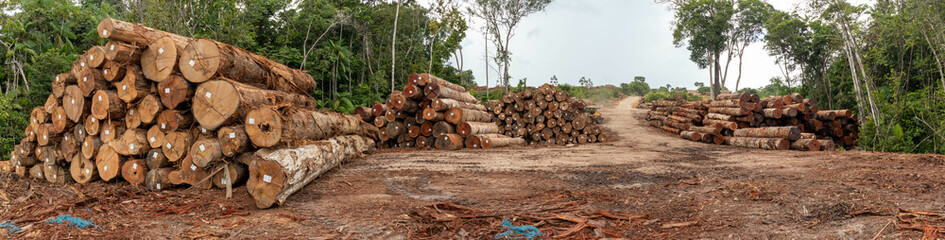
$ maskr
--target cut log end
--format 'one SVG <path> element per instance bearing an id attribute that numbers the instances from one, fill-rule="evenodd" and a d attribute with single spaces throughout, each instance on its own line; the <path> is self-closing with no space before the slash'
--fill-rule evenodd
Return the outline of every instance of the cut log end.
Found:
<path id="1" fill-rule="evenodd" d="M 283 125 L 281 114 L 274 109 L 269 107 L 261 107 L 252 110 L 248 113 L 244 122 L 245 132 L 254 145 L 258 147 L 270 147 L 276 145 L 282 139 Z"/>
<path id="2" fill-rule="evenodd" d="M 246 187 L 249 193 L 253 198 L 257 207 L 261 209 L 272 207 L 276 202 L 276 198 L 283 189 L 286 177 L 280 165 L 276 162 L 259 159 L 251 162 L 249 177 L 246 184 Z"/>

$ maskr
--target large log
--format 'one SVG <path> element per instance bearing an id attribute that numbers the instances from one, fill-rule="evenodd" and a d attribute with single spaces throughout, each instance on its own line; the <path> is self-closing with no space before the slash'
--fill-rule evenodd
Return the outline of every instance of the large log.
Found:
<path id="1" fill-rule="evenodd" d="M 104 76 L 101 70 L 92 68 L 88 68 L 81 70 L 77 76 L 77 85 L 81 91 L 82 96 L 88 97 L 97 90 L 107 89 L 111 84 L 105 80 Z"/>
<path id="2" fill-rule="evenodd" d="M 785 138 L 794 141 L 800 138 L 801 129 L 795 126 L 788 126 L 786 127 L 766 127 L 752 128 L 738 129 L 733 131 L 733 136 L 738 137 L 744 137 L 767 138 Z"/>
<path id="3" fill-rule="evenodd" d="M 489 122 L 462 122 L 457 125 L 457 133 L 462 137 L 467 138 L 471 135 L 488 134 L 495 134 L 499 132 L 499 127 L 495 123 Z"/>
<path id="4" fill-rule="evenodd" d="M 79 122 L 85 120 L 90 112 L 90 104 L 86 106 L 86 98 L 82 94 L 80 89 L 75 85 L 71 85 L 66 88 L 65 93 L 63 97 L 62 104 L 67 117 L 74 122 Z"/>
<path id="5" fill-rule="evenodd" d="M 131 103 L 146 96 L 151 92 L 152 84 L 146 79 L 141 74 L 139 69 L 133 65 L 128 66 L 125 74 L 121 81 L 115 84 L 118 92 L 119 98 L 127 103 Z"/>
<path id="6" fill-rule="evenodd" d="M 160 130 L 166 133 L 170 133 L 182 128 L 188 128 L 192 125 L 194 120 L 192 115 L 186 113 L 182 111 L 172 110 L 165 110 L 160 113 L 157 119 L 156 126 L 160 126 Z"/>
<path id="7" fill-rule="evenodd" d="M 821 147 L 820 141 L 813 139 L 798 139 L 800 140 L 793 141 L 790 146 L 790 148 L 795 150 L 810 151 L 820 151 Z"/>
<path id="8" fill-rule="evenodd" d="M 121 100 L 116 91 L 112 90 L 98 90 L 93 97 L 92 101 L 91 112 L 92 116 L 100 120 L 111 119 L 116 119 L 124 116 L 127 109 L 125 102 Z"/>
<path id="9" fill-rule="evenodd" d="M 171 37 L 161 37 L 150 43 L 146 49 L 142 52 L 140 59 L 140 63 L 143 76 L 155 82 L 162 82 L 177 71 L 178 73 L 178 58 L 181 52 L 180 42 Z"/>
<path id="10" fill-rule="evenodd" d="M 492 116 L 489 112 L 477 110 L 468 109 L 464 109 L 459 107 L 455 107 L 448 110 L 445 114 L 445 118 L 447 122 L 454 124 L 458 124 L 462 122 L 489 122 L 492 120 Z"/>
<path id="11" fill-rule="evenodd" d="M 188 81 L 200 83 L 219 77 L 224 77 L 263 88 L 306 95 L 310 94 L 315 91 L 316 83 L 311 76 L 300 70 L 291 68 L 243 49 L 209 39 L 194 39 L 188 43 L 181 56 L 179 64 L 181 72 Z"/>
<path id="12" fill-rule="evenodd" d="M 744 116 L 749 114 L 753 111 L 747 108 L 732 108 L 722 107 L 718 107 L 716 108 L 709 108 L 709 112 L 713 113 L 717 113 L 726 114 L 734 116 Z"/>
<path id="13" fill-rule="evenodd" d="M 782 109 L 772 108 L 766 108 L 764 109 L 763 110 L 762 115 L 767 118 L 772 118 L 777 119 L 782 117 L 783 115 L 783 111 Z"/>
<path id="14" fill-rule="evenodd" d="M 781 138 L 765 138 L 743 137 L 726 137 L 724 141 L 727 144 L 734 146 L 743 147 L 764 149 L 769 150 L 788 150 L 790 147 L 790 143 L 787 139 Z"/>
<path id="15" fill-rule="evenodd" d="M 102 68 L 103 77 L 109 82 L 113 82 L 121 80 L 125 77 L 126 73 L 126 66 L 120 64 L 112 61 L 107 61 Z M 130 65 L 131 67 L 136 65 Z"/>
<path id="16" fill-rule="evenodd" d="M 73 74 L 69 73 L 61 73 L 56 76 L 51 85 L 52 93 L 56 98 L 60 98 L 64 95 L 66 87 L 72 85 L 76 84 L 76 78 Z"/>
<path id="17" fill-rule="evenodd" d="M 219 172 L 212 177 L 211 181 L 215 187 L 225 189 L 228 185 L 232 187 L 246 180 L 249 176 L 247 167 L 245 165 L 238 163 L 227 163 L 224 167 L 224 169 Z"/>
<path id="18" fill-rule="evenodd" d="M 716 100 L 725 100 L 736 99 L 747 102 L 752 100 L 752 98 L 754 97 L 750 96 L 754 94 L 744 93 L 735 93 L 731 94 L 721 94 L 717 96 L 716 95 Z"/>
<path id="19" fill-rule="evenodd" d="M 692 141 L 700 141 L 702 138 L 702 134 L 698 132 L 692 131 L 682 131 L 679 133 L 682 138 Z"/>
<path id="20" fill-rule="evenodd" d="M 190 133 L 184 132 L 175 132 L 168 134 L 165 138 L 165 143 L 162 147 L 162 151 L 165 155 L 168 160 L 172 162 L 176 162 L 186 155 L 186 154 L 192 145 L 194 141 L 194 137 Z"/>
<path id="21" fill-rule="evenodd" d="M 169 109 L 179 109 L 190 105 L 183 104 L 181 103 L 190 102 L 194 96 L 194 92 L 191 83 L 185 80 L 180 75 L 172 75 L 157 85 L 157 90 L 162 104 Z"/>
<path id="22" fill-rule="evenodd" d="M 222 147 L 220 143 L 217 139 L 205 139 L 194 142 L 190 150 L 189 155 L 192 159 L 193 163 L 203 168 L 207 168 L 209 164 L 218 161 L 222 161 L 224 156 L 222 151 Z"/>
<path id="23" fill-rule="evenodd" d="M 146 154 L 151 148 L 148 142 L 147 131 L 143 129 L 128 129 L 122 133 L 120 138 L 114 140 L 108 143 L 115 151 L 117 153 L 122 156 L 138 156 Z"/>
<path id="24" fill-rule="evenodd" d="M 171 183 L 170 178 L 171 172 L 175 172 L 175 168 L 166 167 L 164 168 L 151 168 L 148 172 L 146 176 L 145 183 L 148 188 L 154 190 L 160 190 L 168 188 L 175 185 Z"/>
<path id="25" fill-rule="evenodd" d="M 428 99 L 443 98 L 447 98 L 452 99 L 463 102 L 470 103 L 477 103 L 480 101 L 477 99 L 468 92 L 464 91 L 459 91 L 445 87 L 441 87 L 438 85 L 428 85 L 425 89 L 425 94 Z"/>
<path id="26" fill-rule="evenodd" d="M 121 65 L 133 64 L 139 62 L 142 50 L 147 45 L 140 45 L 130 44 L 125 42 L 112 40 L 106 43 L 105 48 L 105 59 L 112 61 Z"/>
<path id="27" fill-rule="evenodd" d="M 731 130 L 735 130 L 740 126 L 736 123 L 731 121 L 720 120 L 716 119 L 708 119 L 708 118 L 703 120 L 703 124 L 707 125 L 712 124 L 720 124 L 723 128 Z"/>
<path id="28" fill-rule="evenodd" d="M 248 191 L 255 201 L 257 208 L 269 208 L 275 204 L 282 205 L 290 195 L 296 192 L 322 174 L 348 160 L 357 157 L 362 153 L 368 151 L 374 147 L 374 143 L 371 139 L 359 136 L 348 135 L 335 137 L 326 140 L 322 140 L 297 148 L 268 151 L 264 149 L 256 152 L 256 159 L 251 162 L 249 167 L 250 173 L 246 185 Z"/>
<path id="29" fill-rule="evenodd" d="M 722 128 L 723 128 L 721 124 L 709 124 L 711 125 L 703 126 L 692 126 L 687 130 L 708 134 L 715 135 L 719 135 L 721 132 Z"/>
<path id="30" fill-rule="evenodd" d="M 457 84 L 451 83 L 443 79 L 437 77 L 433 75 L 426 73 L 419 74 L 411 74 L 408 79 L 408 83 L 414 84 L 422 86 L 435 85 L 446 87 L 454 90 L 461 91 L 466 91 L 465 88 Z"/>
<path id="31" fill-rule="evenodd" d="M 464 147 L 464 139 L 457 134 L 451 134 L 444 134 L 437 136 L 434 145 L 437 149 L 446 150 L 458 150 Z"/>
<path id="32" fill-rule="evenodd" d="M 480 137 L 480 141 L 481 147 L 485 149 L 492 148 L 508 146 L 521 146 L 526 144 L 525 139 L 516 137 L 506 137 L 508 136 L 500 137 L 495 137 L 491 135 L 487 135 L 489 136 L 484 136 Z"/>
<path id="33" fill-rule="evenodd" d="M 249 149 L 250 143 L 249 137 L 246 133 L 244 126 L 236 125 L 238 126 L 221 127 L 217 132 L 217 139 L 219 140 L 223 154 L 228 157 L 233 157 L 240 153 L 246 152 Z"/>
<path id="34" fill-rule="evenodd" d="M 70 174 L 74 181 L 83 184 L 99 179 L 98 171 L 96 166 L 92 160 L 80 157 L 76 155 L 70 164 Z"/>
<path id="35" fill-rule="evenodd" d="M 308 109 L 315 109 L 316 103 L 314 99 L 306 95 L 295 94 L 257 88 L 244 84 L 231 81 L 226 79 L 203 82 L 197 87 L 192 108 L 195 119 L 205 128 L 213 130 L 225 123 L 230 122 L 242 117 L 256 107 L 283 104 L 288 104 L 296 107 Z"/>
<path id="36" fill-rule="evenodd" d="M 180 43 L 180 47 L 183 48 L 189 38 L 182 36 L 150 28 L 138 23 L 126 22 L 110 18 L 104 18 L 97 26 L 97 32 L 100 37 L 108 39 L 121 41 L 129 43 L 138 47 L 145 46 L 162 37 L 171 37 L 175 42 Z"/>
<path id="37" fill-rule="evenodd" d="M 112 147 L 108 145 L 104 145 L 99 149 L 95 159 L 98 172 L 100 178 L 104 181 L 108 181 L 117 176 L 118 176 L 123 159 L 119 155 Z"/>
<path id="38" fill-rule="evenodd" d="M 140 159 L 131 159 L 123 163 L 121 167 L 121 177 L 132 185 L 136 186 L 140 185 L 145 182 L 146 175 L 149 170 L 144 160 Z"/>
<path id="39" fill-rule="evenodd" d="M 364 136 L 375 136 L 378 129 L 362 121 L 357 116 L 325 111 L 317 111 L 293 107 L 284 108 L 281 113 L 272 107 L 259 107 L 249 112 L 244 123 L 245 130 L 251 141 L 256 147 L 270 147 L 280 143 L 293 143 L 306 140 L 319 140 L 341 135 L 360 134 Z"/>

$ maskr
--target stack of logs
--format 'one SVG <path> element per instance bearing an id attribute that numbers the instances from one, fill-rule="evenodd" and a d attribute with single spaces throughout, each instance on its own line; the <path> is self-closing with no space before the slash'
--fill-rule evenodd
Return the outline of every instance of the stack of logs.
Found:
<path id="1" fill-rule="evenodd" d="M 781 150 L 790 149 L 812 151 L 824 150 L 829 152 L 839 146 L 849 149 L 856 147 L 858 135 L 858 118 L 849 110 L 818 110 L 813 99 L 806 99 L 798 93 L 761 99 L 754 93 L 720 94 L 715 101 L 709 100 L 697 102 L 681 101 L 654 101 L 646 117 L 651 126 L 673 133 L 690 140 L 757 148 Z"/>
<path id="2" fill-rule="evenodd" d="M 590 143 L 607 141 L 607 136 L 597 124 L 588 118 L 585 112 L 586 102 L 570 98 L 566 91 L 557 89 L 554 85 L 545 84 L 537 88 L 537 91 L 527 90 L 516 93 L 509 92 L 504 95 L 500 101 L 490 101 L 487 106 L 495 116 L 494 123 L 499 126 L 498 133 L 514 137 L 524 138 L 529 144 L 544 143 L 561 145 Z"/>
<path id="3" fill-rule="evenodd" d="M 226 188 L 229 196 L 233 187 L 244 183 L 260 209 L 283 203 L 287 197 L 329 169 L 372 148 L 377 129 L 353 115 L 315 111 L 316 101 L 308 95 L 315 89 L 315 80 L 309 75 L 243 49 L 208 39 L 194 39 L 146 27 L 140 24 L 105 19 L 97 26 L 98 35 L 109 40 L 105 46 L 94 46 L 75 61 L 70 72 L 58 74 L 52 84 L 52 93 L 43 106 L 33 109 L 25 138 L 16 146 L 9 161 L 0 162 L 4 169 L 23 175 L 58 183 L 87 183 L 98 180 L 113 182 L 119 179 L 156 190 L 185 186 Z"/>
<path id="4" fill-rule="evenodd" d="M 464 87 L 444 80 L 430 74 L 411 74 L 407 80 L 408 84 L 402 91 L 393 91 L 385 103 L 374 104 L 373 108 L 360 107 L 355 109 L 355 115 L 360 116 L 362 121 L 370 123 L 379 128 L 378 147 L 411 148 L 434 148 L 446 150 L 456 150 L 464 148 L 491 148 L 524 144 L 524 139 L 511 137 L 499 134 L 501 128 L 493 122 L 494 117 L 485 106 L 478 104 L 479 100 L 472 96 Z"/>

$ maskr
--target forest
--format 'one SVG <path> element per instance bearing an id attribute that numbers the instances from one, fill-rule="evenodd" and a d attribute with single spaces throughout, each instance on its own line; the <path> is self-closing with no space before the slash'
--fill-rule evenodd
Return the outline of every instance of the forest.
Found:
<path id="1" fill-rule="evenodd" d="M 719 92 L 729 78 L 735 78 L 735 91 L 756 93 L 763 96 L 781 95 L 796 92 L 817 100 L 820 109 L 852 109 L 861 117 L 860 146 L 866 150 L 914 153 L 945 153 L 945 105 L 943 101 L 945 92 L 945 2 L 933 0 L 879 0 L 871 4 L 856 5 L 846 0 L 824 0 L 800 1 L 793 11 L 788 12 L 776 9 L 766 2 L 757 0 L 660 0 L 675 12 L 674 39 L 677 47 L 684 47 L 692 52 L 689 60 L 710 71 L 709 87 L 713 96 Z M 779 76 L 771 79 L 770 84 L 756 89 L 740 88 L 742 55 L 746 46 L 760 43 L 781 69 Z"/>

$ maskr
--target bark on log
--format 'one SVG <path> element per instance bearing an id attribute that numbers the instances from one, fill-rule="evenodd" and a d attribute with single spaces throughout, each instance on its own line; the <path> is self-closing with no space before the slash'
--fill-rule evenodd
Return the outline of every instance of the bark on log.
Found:
<path id="1" fill-rule="evenodd" d="M 447 122 L 454 124 L 458 124 L 462 122 L 490 122 L 492 119 L 492 115 L 488 112 L 477 110 L 465 109 L 456 107 L 448 110 L 445 114 L 445 118 Z"/>
<path id="2" fill-rule="evenodd" d="M 680 134 L 681 137 L 688 140 L 693 141 L 700 141 L 702 138 L 702 134 L 698 133 L 700 132 L 690 131 L 681 131 Z"/>
<path id="3" fill-rule="evenodd" d="M 798 139 L 800 140 L 793 141 L 791 144 L 791 149 L 797 150 L 808 151 L 820 151 L 821 147 L 821 146 L 819 141 L 814 139 Z"/>
<path id="4" fill-rule="evenodd" d="M 467 91 L 464 87 L 447 81 L 427 73 L 418 74 L 418 78 L 415 84 L 423 86 L 435 85 L 444 87 L 452 89 L 458 91 Z M 411 78 L 408 78 L 408 83 L 412 78 L 413 74 L 411 74 Z"/>
<path id="5" fill-rule="evenodd" d="M 282 205 L 290 195 L 296 192 L 322 174 L 348 160 L 359 156 L 374 147 L 374 142 L 367 138 L 359 136 L 339 136 L 330 139 L 318 141 L 299 148 L 271 151 L 261 150 L 256 153 L 257 159 L 253 161 L 249 167 L 250 173 L 247 183 L 247 190 L 254 199 L 257 207 L 262 208 L 269 208 L 275 204 Z"/>
<path id="6" fill-rule="evenodd" d="M 140 185 L 145 182 L 146 176 L 149 170 L 144 160 L 140 159 L 132 159 L 124 162 L 121 168 L 121 174 L 122 178 L 134 186 Z"/>
<path id="7" fill-rule="evenodd" d="M 130 44 L 125 42 L 112 40 L 106 43 L 105 48 L 105 59 L 114 62 L 118 63 L 120 65 L 135 64 L 139 62 L 142 50 L 147 45 L 138 45 Z"/>
<path id="8" fill-rule="evenodd" d="M 314 79 L 308 74 L 297 69 L 293 69 L 269 59 L 240 48 L 208 39 L 194 39 L 188 43 L 181 56 L 179 64 L 181 72 L 187 80 L 196 83 L 201 83 L 221 76 L 252 85 L 280 91 L 308 95 L 315 91 L 316 84 Z"/>
<path id="9" fill-rule="evenodd" d="M 735 93 L 731 94 L 721 94 L 717 96 L 716 95 L 716 100 L 725 100 L 736 99 L 747 102 L 752 100 L 752 98 L 754 97 L 750 96 L 754 94 L 744 93 Z"/>
<path id="10" fill-rule="evenodd" d="M 92 116 L 100 120 L 110 119 L 114 119 L 122 117 L 127 109 L 126 103 L 120 99 L 117 92 L 113 90 L 98 90 L 93 97 L 91 111 Z"/>
<path id="11" fill-rule="evenodd" d="M 433 124 L 432 133 L 431 135 L 435 137 L 444 134 L 448 134 L 455 133 L 455 126 L 447 122 L 443 121 L 439 122 L 435 122 L 437 123 Z"/>
<path id="12" fill-rule="evenodd" d="M 794 126 L 789 126 L 787 127 L 768 127 L 750 128 L 734 130 L 733 136 L 738 137 L 744 137 L 767 138 L 785 138 L 791 141 L 794 141 L 800 138 L 801 131 L 798 127 Z"/>
<path id="13" fill-rule="evenodd" d="M 364 122 L 372 123 L 374 118 L 371 108 L 361 106 L 357 107 L 356 107 L 353 113 L 353 115 L 360 117 Z"/>
<path id="14" fill-rule="evenodd" d="M 741 99 L 729 99 L 727 100 L 721 100 L 711 101 L 708 106 L 711 107 L 715 107 L 736 108 L 744 108 L 748 106 L 748 102 Z"/>
<path id="15" fill-rule="evenodd" d="M 458 150 L 464 148 L 464 139 L 460 136 L 458 134 L 454 134 L 450 133 L 451 134 L 446 134 L 440 135 L 436 137 L 435 148 L 442 150 Z"/>
<path id="16" fill-rule="evenodd" d="M 688 130 L 702 133 L 714 135 L 718 135 L 720 134 L 722 129 L 721 124 L 710 124 L 710 126 L 691 126 Z"/>
<path id="17" fill-rule="evenodd" d="M 763 113 L 762 115 L 767 118 L 772 118 L 777 119 L 783 117 L 783 109 L 771 108 L 762 109 Z"/>
<path id="18" fill-rule="evenodd" d="M 511 146 L 522 146 L 526 144 L 525 139 L 516 137 L 515 138 L 509 137 L 495 137 L 490 135 L 488 136 L 484 136 L 480 137 L 480 143 L 482 148 L 484 149 L 500 147 Z"/>
<path id="19" fill-rule="evenodd" d="M 377 129 L 361 121 L 358 117 L 334 112 L 317 111 L 293 107 L 287 107 L 280 113 L 271 107 L 262 107 L 251 110 L 247 117 L 244 125 L 247 135 L 256 147 L 270 147 L 280 143 L 293 143 L 308 140 L 319 140 L 341 135 L 360 134 L 364 136 L 373 136 L 377 134 Z"/>
<path id="20" fill-rule="evenodd" d="M 316 109 L 316 101 L 309 96 L 256 88 L 248 85 L 224 79 L 205 82 L 196 88 L 196 95 L 193 100 L 193 114 L 196 120 L 205 128 L 213 130 L 223 124 L 245 116 L 246 113 L 257 107 L 284 104 L 307 109 Z"/>
<path id="21" fill-rule="evenodd" d="M 387 135 L 389 139 L 396 139 L 407 132 L 407 127 L 401 122 L 395 121 L 388 124 L 387 123 L 386 129 Z"/>
<path id="22" fill-rule="evenodd" d="M 828 140 L 816 140 L 820 143 L 822 151 L 833 151 L 836 149 L 836 145 L 833 140 L 826 139 Z"/>
<path id="23" fill-rule="evenodd" d="M 110 61 L 106 61 L 106 63 L 102 65 L 102 70 L 103 76 L 106 81 L 113 82 L 121 80 L 125 77 L 126 73 L 126 66 L 115 62 Z M 132 64 L 128 67 L 133 66 Z"/>
<path id="24" fill-rule="evenodd" d="M 110 18 L 105 18 L 97 25 L 97 32 L 100 37 L 112 40 L 116 40 L 139 46 L 145 46 L 158 39 L 166 36 L 171 38 L 180 43 L 180 47 L 183 48 L 189 38 L 174 34 L 150 28 L 138 23 L 126 22 Z"/>
<path id="25" fill-rule="evenodd" d="M 462 122 L 457 125 L 457 133 L 462 137 L 467 138 L 472 135 L 487 134 L 497 134 L 499 129 L 498 125 L 494 123 L 490 122 Z"/>
<path id="26" fill-rule="evenodd" d="M 704 119 L 702 123 L 706 125 L 711 124 L 720 124 L 723 128 L 731 130 L 735 130 L 738 129 L 738 124 L 734 122 L 721 120 L 713 119 Z"/>
<path id="27" fill-rule="evenodd" d="M 752 110 L 745 108 L 726 108 L 720 107 L 718 108 L 709 108 L 709 112 L 714 113 L 718 113 L 730 115 L 735 116 L 744 116 L 750 114 L 751 114 Z"/>
<path id="28" fill-rule="evenodd" d="M 763 149 L 770 150 L 788 150 L 790 147 L 790 143 L 787 139 L 781 138 L 765 138 L 743 137 L 725 137 L 725 143 L 733 146 Z"/>
<path id="29" fill-rule="evenodd" d="M 425 89 L 425 94 L 428 99 L 443 98 L 447 98 L 452 99 L 463 102 L 470 103 L 477 103 L 480 101 L 477 99 L 468 92 L 464 91 L 459 91 L 445 87 L 439 87 L 439 85 L 428 85 Z"/>

